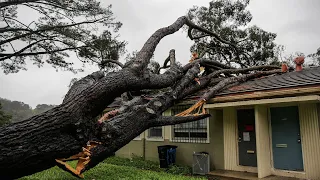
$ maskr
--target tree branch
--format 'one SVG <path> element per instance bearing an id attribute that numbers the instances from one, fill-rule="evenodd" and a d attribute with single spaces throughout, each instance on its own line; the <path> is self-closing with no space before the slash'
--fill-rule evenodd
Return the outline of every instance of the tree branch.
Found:
<path id="1" fill-rule="evenodd" d="M 107 59 L 108 60 L 104 60 L 100 63 L 101 65 L 102 66 L 108 63 L 112 63 L 116 64 L 122 68 L 125 66 L 119 61 L 115 60 Z"/>
<path id="2" fill-rule="evenodd" d="M 175 51 L 174 49 L 171 49 L 169 53 L 170 65 L 171 69 L 172 68 L 176 66 L 176 62 Z"/>
<path id="3" fill-rule="evenodd" d="M 13 5 L 16 5 L 24 3 L 30 3 L 39 1 L 41 0 L 7 0 L 4 2 L 0 2 L 0 8 L 2 8 Z"/>
<path id="4" fill-rule="evenodd" d="M 232 44 L 232 43 L 222 39 L 219 35 L 213 32 L 203 28 L 199 26 L 198 26 L 188 19 L 187 20 L 186 24 L 190 27 L 192 28 L 190 29 L 189 27 L 188 34 L 189 38 L 192 40 L 194 40 L 194 38 L 193 38 L 191 33 L 192 29 L 196 29 L 202 32 L 206 33 L 211 36 L 215 37 L 217 40 L 221 42 L 229 45 L 235 48 L 236 49 L 237 49 L 236 45 Z"/>
<path id="5" fill-rule="evenodd" d="M 176 65 L 175 52 L 175 51 L 173 48 L 171 51 L 170 49 L 169 55 L 165 60 L 163 64 L 163 67 L 160 67 L 158 71 L 158 75 L 159 74 L 161 69 L 165 69 L 171 67 L 171 65 L 173 65 L 172 67 Z M 170 62 L 170 65 L 168 65 L 168 62 Z"/>
<path id="6" fill-rule="evenodd" d="M 0 53 L 0 57 L 2 56 L 6 56 L 2 58 L 0 58 L 0 61 L 3 61 L 14 56 L 17 57 L 32 56 L 37 55 L 50 54 L 58 52 L 62 52 L 64 51 L 78 49 L 84 47 L 89 47 L 87 46 L 78 46 L 80 47 L 75 47 L 65 48 L 49 51 L 45 51 L 30 53 L 16 53 L 18 52 L 14 53 Z"/>
<path id="7" fill-rule="evenodd" d="M 30 48 L 35 45 L 42 41 L 50 40 L 48 39 L 42 39 L 37 41 L 36 41 L 30 44 L 29 44 L 23 48 L 18 51 L 15 52 L 10 54 L 6 54 L 0 53 L 0 57 L 2 56 L 6 56 L 2 58 L 0 58 L 0 61 L 5 61 L 3 60 L 9 59 L 14 56 L 16 56 L 20 54 L 22 54 L 20 53 L 24 51 L 29 48 Z"/>
<path id="8" fill-rule="evenodd" d="M 160 67 L 164 69 L 165 68 L 171 67 L 169 66 L 171 65 L 167 65 L 170 60 L 170 54 L 165 60 L 163 66 L 164 67 Z"/>
<path id="9" fill-rule="evenodd" d="M 91 86 L 99 80 L 104 77 L 104 73 L 100 71 L 96 71 L 98 72 L 94 72 L 88 75 L 73 83 L 69 90 L 65 96 L 63 100 L 63 103 L 67 103 L 66 102 L 71 100 L 75 97 L 79 95 L 82 91 L 86 89 L 90 86 Z"/>
<path id="10" fill-rule="evenodd" d="M 192 62 L 193 63 L 201 62 L 200 63 L 200 65 L 204 66 L 209 65 L 214 65 L 212 66 L 217 67 L 221 69 L 237 69 L 230 66 L 225 65 L 217 61 L 213 60 L 205 59 L 206 58 L 201 58 L 199 59 L 198 59 Z"/>
<path id="11" fill-rule="evenodd" d="M 188 35 L 191 40 L 193 40 L 200 39 L 211 35 L 208 34 L 202 35 L 197 37 L 193 37 L 192 33 L 193 27 L 190 26 L 188 29 Z"/>
<path id="12" fill-rule="evenodd" d="M 187 19 L 185 16 L 181 16 L 183 17 L 180 17 L 172 24 L 170 26 L 159 29 L 154 33 L 152 35 L 146 42 L 142 48 L 137 54 L 136 58 L 130 66 L 130 68 L 138 72 L 142 71 L 146 68 L 150 61 L 151 57 L 152 57 L 155 50 L 161 39 L 168 35 L 172 34 L 177 31 L 186 23 Z"/>
<path id="13" fill-rule="evenodd" d="M 280 69 L 280 67 L 278 66 L 268 65 L 265 65 L 261 66 L 256 66 L 247 68 L 235 69 L 225 69 L 219 70 L 214 72 L 207 76 L 210 78 L 214 78 L 221 74 L 225 73 L 232 74 L 245 73 L 250 71 L 259 70 L 267 70 L 276 69 Z"/>
<path id="14" fill-rule="evenodd" d="M 228 85 L 237 82 L 244 82 L 250 79 L 252 79 L 263 75 L 267 75 L 279 73 L 283 72 L 280 70 L 282 69 L 276 69 L 278 70 L 264 71 L 260 71 L 250 74 L 242 75 L 240 76 L 227 78 L 221 81 L 216 85 L 212 88 L 211 88 L 200 98 L 205 100 L 207 100 L 206 101 L 213 97 L 215 94 L 219 92 Z"/>
<path id="15" fill-rule="evenodd" d="M 278 66 L 270 66 L 266 65 L 268 66 L 260 66 L 242 69 L 224 69 L 216 71 L 210 74 L 199 79 L 200 83 L 200 86 L 199 84 L 195 84 L 185 88 L 183 92 L 180 93 L 178 99 L 181 99 L 196 92 L 209 86 L 215 85 L 214 86 L 213 88 L 220 83 L 222 83 L 219 85 L 223 85 L 224 83 L 228 83 L 225 85 L 231 84 L 235 82 L 240 82 L 242 81 L 236 79 L 241 77 L 240 76 L 236 77 L 226 78 L 218 78 L 219 75 L 223 73 L 234 74 L 243 73 L 252 71 L 257 70 L 269 70 L 276 69 L 272 71 L 266 71 L 258 72 L 254 73 L 261 73 L 264 75 L 279 73 L 281 73 L 281 71 Z M 215 92 L 215 93 L 221 90 L 224 90 L 219 87 L 215 87 L 219 89 Z M 263 74 L 263 73 L 267 73 L 265 74 Z M 233 79 L 231 78 L 237 78 Z M 252 77 L 247 77 L 250 78 Z M 211 96 L 213 95 L 208 95 Z"/>
<path id="16" fill-rule="evenodd" d="M 195 79 L 197 75 L 200 71 L 199 63 L 195 63 L 192 68 L 190 68 L 180 81 L 176 83 L 175 88 L 174 86 L 173 91 L 172 93 L 174 98 L 177 99 L 179 95 L 182 91 L 182 90 L 186 88 L 186 86 L 190 84 Z"/>
<path id="17" fill-rule="evenodd" d="M 84 21 L 77 23 L 76 23 L 65 25 L 50 26 L 50 27 L 43 28 L 36 30 L 26 29 L 23 31 L 28 31 L 29 33 L 22 34 L 18 36 L 16 36 L 12 38 L 7 39 L 3 41 L 0 41 L 0 45 L 2 45 L 9 42 L 22 38 L 29 36 L 33 34 L 34 34 L 47 31 L 52 31 L 58 29 L 62 29 L 64 28 L 76 26 L 84 24 L 90 24 L 95 23 L 105 18 L 101 18 L 99 19 L 98 19 L 90 21 Z M 5 28 L 4 30 L 0 30 L 0 33 L 6 32 Z"/>

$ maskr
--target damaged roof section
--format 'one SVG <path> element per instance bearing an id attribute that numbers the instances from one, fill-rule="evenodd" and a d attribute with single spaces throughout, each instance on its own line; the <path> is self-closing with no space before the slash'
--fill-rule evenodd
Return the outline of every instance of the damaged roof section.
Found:
<path id="1" fill-rule="evenodd" d="M 264 77 L 258 78 L 230 87 L 219 93 L 213 98 L 211 102 L 237 101 L 247 99 L 258 99 L 276 97 L 281 97 L 294 96 L 300 94 L 320 94 L 320 66 L 316 67 L 304 68 L 298 71 L 293 71 L 281 74 L 276 74 Z M 194 94 L 188 96 L 183 100 L 183 104 L 189 101 L 196 101 L 209 89 L 204 89 L 199 91 Z M 295 91 L 291 90 L 295 89 Z"/>
<path id="2" fill-rule="evenodd" d="M 317 67 L 305 68 L 299 71 L 293 71 L 281 74 L 276 74 L 272 75 L 251 80 L 229 88 L 217 94 L 213 99 L 214 103 L 215 102 L 238 101 L 246 99 L 261 99 L 271 97 L 280 97 L 293 96 L 296 94 L 320 94 L 320 66 Z M 185 98 L 180 103 L 186 104 L 191 103 L 191 104 L 199 100 L 199 98 L 209 89 L 204 89 L 190 95 Z M 121 98 L 117 98 L 113 103 L 108 106 L 108 108 L 115 108 L 121 106 Z M 297 89 L 293 92 L 288 93 L 284 91 L 287 91 L 291 89 Z M 303 88 L 307 88 L 310 90 L 303 90 Z"/>
<path id="3" fill-rule="evenodd" d="M 225 90 L 216 96 L 223 95 L 239 93 L 258 91 L 270 90 L 286 88 L 305 86 L 312 85 L 320 85 L 320 67 L 314 67 L 312 68 L 304 68 L 303 70 L 299 71 L 288 72 L 280 75 L 273 75 L 252 80 L 243 83 L 239 85 L 237 85 Z"/>

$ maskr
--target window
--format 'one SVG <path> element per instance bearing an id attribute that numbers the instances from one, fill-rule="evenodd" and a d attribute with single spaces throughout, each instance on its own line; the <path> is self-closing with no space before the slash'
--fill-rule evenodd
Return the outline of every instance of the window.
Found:
<path id="1" fill-rule="evenodd" d="M 162 140 L 163 138 L 163 127 L 153 127 L 149 129 L 148 128 L 147 135 L 147 139 L 156 139 L 160 140 L 158 139 Z"/>
<path id="2" fill-rule="evenodd" d="M 209 118 L 208 118 L 196 121 L 187 123 L 177 124 L 172 126 L 172 140 L 176 142 L 184 142 L 203 143 L 208 143 L 209 138 L 208 137 L 208 127 Z M 174 107 L 172 110 L 172 115 L 178 114 L 179 113 L 189 108 L 191 106 L 177 106 L 179 107 Z"/>

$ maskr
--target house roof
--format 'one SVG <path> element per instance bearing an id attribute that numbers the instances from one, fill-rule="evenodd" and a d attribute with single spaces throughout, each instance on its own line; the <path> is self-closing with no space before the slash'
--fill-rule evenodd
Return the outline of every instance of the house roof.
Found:
<path id="1" fill-rule="evenodd" d="M 281 74 L 276 74 L 247 81 L 238 85 L 232 86 L 217 94 L 216 93 L 216 97 L 229 96 L 240 94 L 267 91 L 294 88 L 300 87 L 315 86 L 320 86 L 320 66 L 314 67 L 306 68 L 302 69 L 302 71 L 293 71 Z M 204 94 L 208 89 L 204 89 L 188 96 L 184 99 L 189 100 L 196 100 Z"/>
<path id="2" fill-rule="evenodd" d="M 305 68 L 301 71 L 297 71 L 289 72 L 283 74 L 277 75 L 273 75 L 256 79 L 245 82 L 227 89 L 216 95 L 224 95 L 238 93 L 257 91 L 271 90 L 276 89 L 288 88 L 304 86 L 313 85 L 320 85 L 320 66 L 318 67 Z"/>
<path id="3" fill-rule="evenodd" d="M 320 66 L 314 67 L 306 68 L 302 69 L 302 71 L 294 71 L 281 74 L 277 74 L 259 78 L 251 80 L 229 88 L 217 94 L 216 97 L 223 96 L 228 96 L 238 94 L 254 92 L 261 91 L 266 91 L 284 89 L 301 87 L 312 86 L 320 86 Z M 185 100 L 189 101 L 192 100 L 196 100 L 204 94 L 208 89 L 204 89 L 186 97 Z M 120 106 L 120 101 L 116 100 L 107 107 L 112 108 Z"/>

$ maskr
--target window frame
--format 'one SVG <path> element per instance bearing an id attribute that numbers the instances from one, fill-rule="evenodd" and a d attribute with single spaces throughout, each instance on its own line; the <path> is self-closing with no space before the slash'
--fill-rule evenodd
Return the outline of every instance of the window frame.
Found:
<path id="1" fill-rule="evenodd" d="M 149 131 L 152 129 L 150 128 L 145 131 L 146 133 L 146 140 L 149 141 L 164 141 L 164 126 L 162 126 L 160 127 L 162 132 L 162 136 L 160 137 L 155 137 L 157 136 L 151 137 L 149 137 Z"/>

